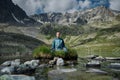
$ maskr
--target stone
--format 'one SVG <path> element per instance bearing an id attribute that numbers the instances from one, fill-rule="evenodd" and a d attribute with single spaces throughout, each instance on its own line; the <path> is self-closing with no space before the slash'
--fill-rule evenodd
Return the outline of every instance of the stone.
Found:
<path id="1" fill-rule="evenodd" d="M 90 55 L 86 56 L 86 58 L 93 59 L 99 56 L 100 55 Z"/>
<path id="2" fill-rule="evenodd" d="M 16 59 L 12 61 L 6 61 L 0 65 L 4 66 L 19 66 L 20 64 L 20 59 Z"/>
<path id="3" fill-rule="evenodd" d="M 102 74 L 106 74 L 108 73 L 99 69 L 95 69 L 91 68 L 85 72 L 95 73 Z"/>
<path id="4" fill-rule="evenodd" d="M 39 60 L 30 60 L 32 61 L 28 61 L 24 62 L 24 65 L 28 66 L 33 69 L 35 69 L 39 64 Z"/>
<path id="5" fill-rule="evenodd" d="M 20 64 L 20 59 L 15 59 L 17 60 L 11 61 L 11 66 L 19 66 Z"/>
<path id="6" fill-rule="evenodd" d="M 51 65 L 55 65 L 57 60 L 59 57 L 54 57 L 54 59 L 49 61 L 50 66 Z"/>
<path id="7" fill-rule="evenodd" d="M 107 60 L 120 60 L 120 57 L 106 57 Z"/>
<path id="8" fill-rule="evenodd" d="M 15 69 L 14 71 L 14 66 L 9 66 L 11 67 L 6 67 L 2 69 L 1 68 L 1 73 L 9 74 L 14 73 Z"/>
<path id="9" fill-rule="evenodd" d="M 63 66 L 64 64 L 64 60 L 62 58 L 58 58 L 56 64 L 58 66 Z"/>
<path id="10" fill-rule="evenodd" d="M 94 60 L 91 61 L 86 64 L 86 67 L 100 67 L 101 66 L 100 61 Z"/>
<path id="11" fill-rule="evenodd" d="M 2 75 L 1 77 L 0 75 L 0 80 L 35 80 L 35 77 L 31 76 L 21 75 Z"/>
<path id="12" fill-rule="evenodd" d="M 69 69 L 59 69 L 63 72 L 65 73 L 74 72 L 78 70 L 74 68 L 73 68 Z"/>
<path id="13" fill-rule="evenodd" d="M 105 58 L 101 56 L 99 56 L 94 59 L 96 60 L 105 60 Z"/>
<path id="14" fill-rule="evenodd" d="M 111 63 L 109 66 L 109 68 L 118 69 L 120 69 L 120 63 Z"/>
<path id="15" fill-rule="evenodd" d="M 0 65 L 4 66 L 10 66 L 11 65 L 11 61 L 6 61 Z"/>

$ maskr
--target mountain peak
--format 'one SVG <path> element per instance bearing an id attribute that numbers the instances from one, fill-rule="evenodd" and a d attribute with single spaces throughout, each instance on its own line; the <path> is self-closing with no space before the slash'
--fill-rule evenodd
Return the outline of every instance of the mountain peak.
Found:
<path id="1" fill-rule="evenodd" d="M 74 13 L 67 13 L 69 12 L 65 13 L 50 13 L 50 14 L 48 13 L 36 15 L 34 15 L 31 17 L 37 21 L 44 23 L 47 22 L 60 24 L 65 25 L 73 24 L 77 25 L 75 24 L 80 24 L 84 25 L 82 24 L 92 23 L 97 21 L 102 22 L 108 21 L 112 21 L 115 16 L 114 12 L 110 9 L 104 6 L 100 6 L 95 8 L 82 11 L 72 12 Z"/>
<path id="2" fill-rule="evenodd" d="M 19 24 L 17 23 L 22 24 L 33 24 L 36 22 L 34 20 L 28 17 L 24 10 L 22 10 L 19 6 L 14 4 L 12 1 L 13 0 L 0 0 L 0 23 L 13 23 L 17 24 L 15 23 Z"/>

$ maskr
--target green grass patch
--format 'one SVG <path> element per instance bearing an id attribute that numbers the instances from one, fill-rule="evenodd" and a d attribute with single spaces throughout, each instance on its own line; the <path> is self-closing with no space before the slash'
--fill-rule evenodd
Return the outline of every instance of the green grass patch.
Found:
<path id="1" fill-rule="evenodd" d="M 102 45 L 98 46 L 97 47 L 97 43 L 96 46 L 91 46 L 89 45 L 88 47 L 86 46 L 79 47 L 77 50 L 79 58 L 80 57 L 84 57 L 88 55 L 99 55 L 105 57 L 120 57 L 120 47 L 115 45 L 104 45 L 100 46 Z"/>
<path id="2" fill-rule="evenodd" d="M 51 58 L 52 56 L 51 55 L 51 51 L 49 47 L 45 46 L 41 46 L 37 47 L 36 49 L 34 49 L 33 53 L 33 57 L 37 58 L 41 57 L 39 58 Z"/>
<path id="3" fill-rule="evenodd" d="M 76 59 L 77 61 L 78 54 L 77 56 L 77 51 L 73 49 L 68 49 L 68 51 L 66 52 L 62 50 L 58 51 L 51 51 L 51 49 L 47 46 L 41 46 L 37 47 L 36 49 L 34 49 L 33 53 L 33 57 L 38 58 L 47 58 L 60 57 L 66 59 L 74 59 L 75 60 Z"/>

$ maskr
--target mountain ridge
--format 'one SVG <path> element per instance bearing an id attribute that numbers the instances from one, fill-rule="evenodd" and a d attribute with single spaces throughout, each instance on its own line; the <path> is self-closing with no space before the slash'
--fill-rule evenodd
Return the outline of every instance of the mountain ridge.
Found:
<path id="1" fill-rule="evenodd" d="M 24 10 L 23 10 L 17 5 L 12 2 L 12 0 L 1 0 L 0 3 L 0 23 L 5 23 L 14 24 L 12 25 L 17 24 L 33 24 L 38 23 L 36 21 L 30 18 L 29 17 Z"/>
<path id="2" fill-rule="evenodd" d="M 46 23 L 54 23 L 66 25 L 73 25 L 71 24 L 75 25 L 80 24 L 82 25 L 95 22 L 98 21 L 96 22 L 101 22 L 110 21 L 114 20 L 115 16 L 119 14 L 119 12 L 111 10 L 112 9 L 107 8 L 104 6 L 100 6 L 92 9 L 88 9 L 84 11 L 78 11 L 71 13 L 65 12 L 67 13 L 53 13 L 55 12 L 51 13 L 43 13 L 36 15 L 29 16 L 38 22 L 42 22 L 43 24 Z"/>

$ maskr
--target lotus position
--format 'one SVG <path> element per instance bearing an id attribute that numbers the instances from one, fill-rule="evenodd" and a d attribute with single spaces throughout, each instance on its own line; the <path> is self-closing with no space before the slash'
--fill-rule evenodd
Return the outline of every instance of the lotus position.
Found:
<path id="1" fill-rule="evenodd" d="M 64 41 L 61 37 L 60 39 L 60 32 L 58 32 L 56 34 L 56 38 L 53 40 L 52 45 L 52 50 L 56 51 L 63 50 L 66 52 L 67 52 L 67 50 L 65 46 Z"/>

